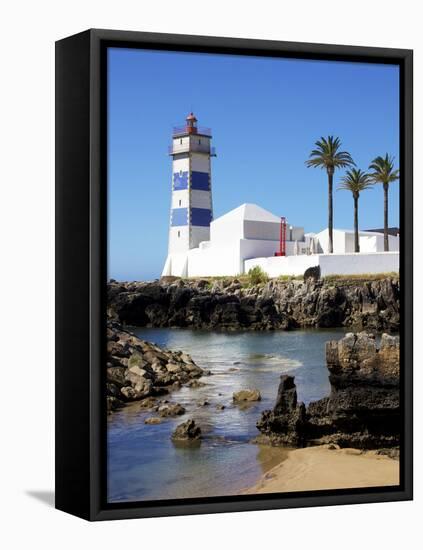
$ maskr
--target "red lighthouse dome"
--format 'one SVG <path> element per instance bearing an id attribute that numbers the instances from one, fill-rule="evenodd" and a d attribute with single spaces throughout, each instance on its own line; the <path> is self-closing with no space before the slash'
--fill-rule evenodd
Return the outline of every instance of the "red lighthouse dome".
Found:
<path id="1" fill-rule="evenodd" d="M 196 134 L 197 132 L 197 119 L 193 113 L 192 111 L 186 118 L 186 131 L 190 134 Z"/>

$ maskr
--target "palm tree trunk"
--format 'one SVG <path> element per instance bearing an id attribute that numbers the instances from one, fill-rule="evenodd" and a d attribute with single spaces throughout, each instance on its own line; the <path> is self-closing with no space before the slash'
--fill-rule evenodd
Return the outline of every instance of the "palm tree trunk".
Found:
<path id="1" fill-rule="evenodd" d="M 358 219 L 358 196 L 354 196 L 354 223 L 355 243 L 355 252 L 358 253 L 360 252 L 359 240 Z"/>
<path id="2" fill-rule="evenodd" d="M 388 226 L 388 194 L 389 184 L 385 183 L 383 184 L 384 196 L 384 250 L 385 252 L 389 251 L 389 247 Z"/>
<path id="3" fill-rule="evenodd" d="M 328 219 L 329 253 L 333 253 L 333 172 L 328 171 Z"/>

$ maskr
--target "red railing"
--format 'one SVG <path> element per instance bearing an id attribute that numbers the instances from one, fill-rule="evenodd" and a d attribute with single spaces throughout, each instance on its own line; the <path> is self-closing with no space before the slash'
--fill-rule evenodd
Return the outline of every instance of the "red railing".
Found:
<path id="1" fill-rule="evenodd" d="M 211 137 L 211 128 L 208 128 L 199 126 L 195 127 L 191 127 L 187 125 L 183 125 L 185 126 L 175 127 L 173 129 L 173 135 L 185 134 L 187 133 L 194 134 L 198 134 L 205 135 Z"/>

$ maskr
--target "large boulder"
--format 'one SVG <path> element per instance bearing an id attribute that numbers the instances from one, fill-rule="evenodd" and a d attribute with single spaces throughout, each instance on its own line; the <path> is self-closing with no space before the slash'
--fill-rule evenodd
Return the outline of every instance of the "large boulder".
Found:
<path id="1" fill-rule="evenodd" d="M 399 337 L 383 334 L 378 349 L 374 335 L 363 332 L 357 334 L 349 333 L 339 341 L 326 342 L 326 360 L 333 384 L 339 388 L 345 383 L 350 386 L 353 382 L 357 384 L 392 385 L 397 386 L 399 382 L 399 372 L 400 362 Z"/>
<path id="2" fill-rule="evenodd" d="M 159 406 L 157 410 L 158 414 L 162 417 L 173 417 L 183 415 L 186 411 L 184 407 L 181 404 L 177 403 L 166 403 L 164 404 Z"/>
<path id="3" fill-rule="evenodd" d="M 250 402 L 260 401 L 261 399 L 261 395 L 259 390 L 255 389 L 244 389 L 233 393 L 233 400 L 235 403 Z"/>
<path id="4" fill-rule="evenodd" d="M 177 426 L 172 435 L 172 439 L 175 441 L 192 441 L 201 439 L 202 435 L 200 427 L 196 425 L 195 421 L 192 419 L 188 419 L 187 421 Z"/>
<path id="5" fill-rule="evenodd" d="M 321 269 L 319 265 L 318 265 L 306 269 L 303 276 L 304 281 L 305 283 L 308 279 L 312 279 L 315 281 L 319 280 L 321 276 Z"/>

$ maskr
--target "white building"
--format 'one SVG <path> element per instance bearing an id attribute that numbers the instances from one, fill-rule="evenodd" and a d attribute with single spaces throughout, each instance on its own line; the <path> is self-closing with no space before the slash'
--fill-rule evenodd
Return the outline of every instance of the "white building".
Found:
<path id="1" fill-rule="evenodd" d="M 244 273 L 244 264 L 245 260 L 262 256 L 272 256 L 280 249 L 280 218 L 258 206 L 254 204 L 244 204 L 239 207 L 212 221 L 210 225 L 210 240 L 200 243 L 199 247 L 183 252 L 169 254 L 162 275 L 173 275 L 185 277 L 237 275 Z M 289 227 L 287 231 L 286 250 L 287 254 L 294 254 L 295 242 L 302 242 L 304 238 L 304 231 L 302 227 Z"/>
<path id="2" fill-rule="evenodd" d="M 302 275 L 307 268 L 319 265 L 322 275 L 397 272 L 399 268 L 399 236 L 389 236 L 390 252 L 384 253 L 383 233 L 362 230 L 359 234 L 360 253 L 354 253 L 354 231 L 333 229 L 333 254 L 328 254 L 328 230 L 304 234 L 304 229 L 284 222 L 285 239 L 281 234 L 281 218 L 254 204 L 243 204 L 213 221 L 211 170 L 211 159 L 215 150 L 210 146 L 211 130 L 197 127 L 197 120 L 192 113 L 186 118 L 186 125 L 182 128 L 175 129 L 170 153 L 172 157 L 172 193 L 168 256 L 161 276 L 197 277 L 208 276 L 235 276 L 249 271 L 252 267 L 259 266 L 271 277 L 283 275 Z M 284 254 L 279 255 L 283 242 Z"/>
<path id="3" fill-rule="evenodd" d="M 359 241 L 360 253 L 370 253 L 383 252 L 384 248 L 384 234 L 372 231 L 359 231 Z M 354 230 L 349 230 L 333 229 L 333 254 L 345 254 L 354 253 Z M 315 253 L 320 253 L 327 254 L 329 249 L 329 235 L 328 228 L 316 234 L 311 233 L 306 234 L 307 241 L 313 241 Z M 395 236 L 389 236 L 389 251 L 399 252 L 399 237 Z"/>

